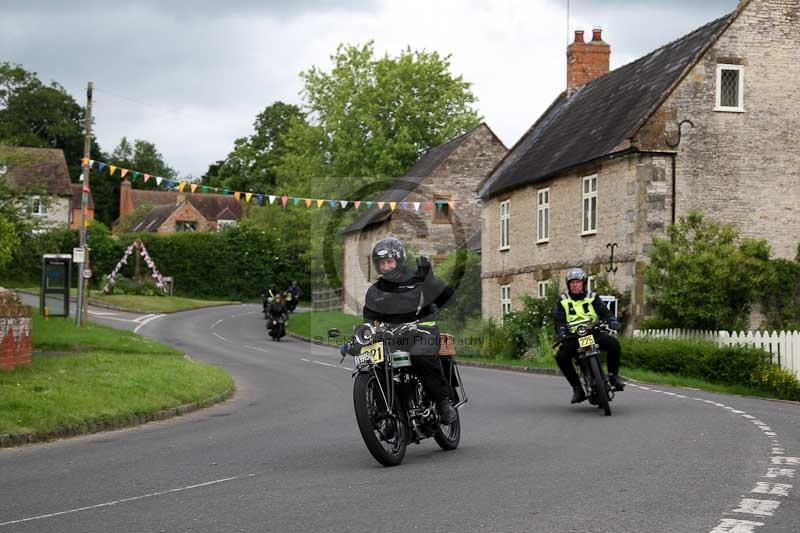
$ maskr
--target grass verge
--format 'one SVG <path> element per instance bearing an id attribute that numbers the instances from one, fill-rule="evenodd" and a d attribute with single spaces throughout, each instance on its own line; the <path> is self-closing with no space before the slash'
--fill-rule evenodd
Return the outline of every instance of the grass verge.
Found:
<path id="1" fill-rule="evenodd" d="M 86 329 L 80 328 L 68 319 L 54 318 L 45 321 L 36 311 L 33 316 L 32 339 L 34 354 L 31 365 L 0 373 L 0 435 L 24 433 L 34 434 L 34 441 L 57 435 L 60 430 L 79 426 L 118 427 L 130 424 L 130 420 L 145 419 L 162 410 L 206 401 L 233 389 L 233 378 L 220 368 L 190 360 L 171 347 L 129 332 L 90 323 Z"/>
<path id="2" fill-rule="evenodd" d="M 352 326 L 363 323 L 363 318 L 359 316 L 333 311 L 327 312 L 319 312 L 297 313 L 291 315 L 287 328 L 288 332 L 310 339 L 321 337 L 331 343 L 333 339 L 327 340 L 327 330 L 333 328 L 337 328 L 344 334 L 349 336 L 352 332 Z"/>

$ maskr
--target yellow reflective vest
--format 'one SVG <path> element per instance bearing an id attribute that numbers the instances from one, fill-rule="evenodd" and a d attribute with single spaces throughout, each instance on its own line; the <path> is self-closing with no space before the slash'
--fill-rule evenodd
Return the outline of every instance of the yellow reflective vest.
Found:
<path id="1" fill-rule="evenodd" d="M 560 304 L 565 310 L 567 322 L 571 332 L 575 332 L 578 323 L 588 320 L 598 320 L 599 317 L 594 307 L 593 303 L 597 294 L 593 292 L 582 300 L 572 300 L 566 292 L 561 295 Z"/>

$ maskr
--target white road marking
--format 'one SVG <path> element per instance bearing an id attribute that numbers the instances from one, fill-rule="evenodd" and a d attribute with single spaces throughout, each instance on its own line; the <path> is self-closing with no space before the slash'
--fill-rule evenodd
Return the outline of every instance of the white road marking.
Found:
<path id="1" fill-rule="evenodd" d="M 757 482 L 756 487 L 750 492 L 754 493 L 769 494 L 783 496 L 788 496 L 788 491 L 792 488 L 792 484 L 787 484 L 764 482 Z"/>
<path id="2" fill-rule="evenodd" d="M 792 469 L 768 468 L 768 473 L 762 477 L 771 478 L 784 477 L 791 478 L 795 478 L 795 471 L 796 470 Z"/>
<path id="3" fill-rule="evenodd" d="M 749 533 L 753 531 L 755 527 L 759 527 L 764 525 L 764 523 L 745 520 L 729 519 L 721 519 L 721 520 L 719 525 L 713 529 L 710 533 Z"/>
<path id="4" fill-rule="evenodd" d="M 139 322 L 140 323 L 151 317 L 155 315 L 154 313 L 150 313 L 150 314 L 140 316 L 132 320 L 135 322 Z"/>
<path id="5" fill-rule="evenodd" d="M 150 322 L 164 316 L 163 314 L 156 314 L 152 316 L 151 316 L 145 320 L 144 320 L 134 329 L 134 333 L 138 333 L 139 329 Z"/>
<path id="6" fill-rule="evenodd" d="M 266 353 L 269 353 L 269 351 L 265 349 L 257 347 L 246 345 L 243 346 L 246 348 L 248 348 Z"/>
<path id="7" fill-rule="evenodd" d="M 751 415 L 747 414 L 742 414 L 742 417 L 749 419 L 755 419 L 755 417 Z"/>
<path id="8" fill-rule="evenodd" d="M 780 505 L 780 501 L 774 500 L 763 500 L 748 498 L 743 498 L 739 504 L 739 508 L 732 510 L 735 512 L 758 515 L 761 516 L 772 516 L 774 512 Z"/>
<path id="9" fill-rule="evenodd" d="M 233 477 L 225 478 L 208 482 L 168 490 L 151 493 L 134 497 L 111 501 L 89 506 L 78 508 L 21 519 L 0 523 L 0 526 L 9 525 L 47 518 L 110 506 L 119 504 L 167 494 L 174 493 L 235 480 L 244 476 L 235 476 Z M 249 474 L 247 478 L 255 474 Z"/>
<path id="10" fill-rule="evenodd" d="M 89 310 L 88 312 L 90 315 L 101 316 L 103 317 L 108 316 L 116 316 L 120 313 L 112 312 L 104 312 Z"/>
<path id="11" fill-rule="evenodd" d="M 796 457 L 771 457 L 772 464 L 779 465 L 800 465 L 800 458 Z"/>
<path id="12" fill-rule="evenodd" d="M 773 447 L 772 449 L 772 453 L 775 454 L 784 454 L 785 452 L 784 448 L 777 447 Z"/>
<path id="13" fill-rule="evenodd" d="M 215 332 L 212 332 L 213 335 L 223 340 L 223 341 L 230 342 L 234 342 L 220 335 Z"/>
<path id="14" fill-rule="evenodd" d="M 219 319 L 219 320 L 215 322 L 215 323 L 211 325 L 209 329 L 213 329 L 213 328 L 224 320 L 225 319 Z"/>

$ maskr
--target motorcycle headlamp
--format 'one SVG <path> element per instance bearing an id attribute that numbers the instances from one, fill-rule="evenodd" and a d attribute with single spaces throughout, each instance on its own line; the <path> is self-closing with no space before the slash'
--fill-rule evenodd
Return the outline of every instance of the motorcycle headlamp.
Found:
<path id="1" fill-rule="evenodd" d="M 373 343 L 374 334 L 374 330 L 370 324 L 363 324 L 354 328 L 354 336 L 357 342 L 362 345 L 367 345 Z"/>
<path id="2" fill-rule="evenodd" d="M 588 333 L 588 329 L 585 325 L 581 325 L 577 327 L 576 332 L 578 336 L 584 336 Z"/>

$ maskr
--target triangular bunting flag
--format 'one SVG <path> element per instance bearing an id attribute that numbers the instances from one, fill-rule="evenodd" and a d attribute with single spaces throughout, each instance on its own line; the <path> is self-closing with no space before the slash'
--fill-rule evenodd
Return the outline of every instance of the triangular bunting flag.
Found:
<path id="1" fill-rule="evenodd" d="M 257 194 L 256 196 L 259 204 L 262 205 L 264 204 L 265 196 L 262 194 Z"/>
<path id="2" fill-rule="evenodd" d="M 366 202 L 365 203 L 367 208 L 371 208 L 373 206 L 373 202 L 372 201 L 368 201 Z"/>
<path id="3" fill-rule="evenodd" d="M 288 197 L 285 195 L 284 194 L 281 198 L 281 201 L 283 208 L 286 208 L 286 205 L 288 201 Z"/>
<path id="4" fill-rule="evenodd" d="M 121 169 L 121 177 L 124 178 L 129 171 L 128 169 L 123 169 L 125 168 Z"/>
<path id="5" fill-rule="evenodd" d="M 246 203 L 249 203 L 252 197 L 253 193 L 249 192 L 245 193 L 245 199 Z"/>
<path id="6" fill-rule="evenodd" d="M 293 205 L 296 206 L 300 205 L 303 199 L 295 197 L 291 200 L 293 201 Z"/>
<path id="7" fill-rule="evenodd" d="M 89 161 L 89 165 L 90 167 L 94 165 L 95 161 L 91 159 Z"/>
<path id="8" fill-rule="evenodd" d="M 178 188 L 180 192 L 184 192 L 183 191 L 186 185 L 186 182 L 184 181 L 180 181 L 179 184 Z"/>
<path id="9" fill-rule="evenodd" d="M 158 186 L 160 186 L 163 180 L 163 177 L 156 177 L 156 182 Z"/>
<path id="10" fill-rule="evenodd" d="M 209 191 L 209 187 L 204 185 L 202 186 L 201 187 L 201 192 L 206 193 Z"/>
<path id="11" fill-rule="evenodd" d="M 141 174 L 140 172 L 136 171 L 132 171 L 132 177 L 133 179 L 137 179 Z"/>
<path id="12" fill-rule="evenodd" d="M 404 201 L 403 203 L 402 201 L 400 205 L 402 209 L 407 209 L 408 207 L 408 202 Z"/>
<path id="13" fill-rule="evenodd" d="M 427 201 L 429 202 L 425 202 L 424 207 L 425 210 L 432 210 L 434 206 L 433 203 L 434 202 Z"/>
<path id="14" fill-rule="evenodd" d="M 328 202 L 329 206 L 331 209 L 335 209 L 336 207 L 336 201 L 334 200 L 329 200 Z"/>
<path id="15" fill-rule="evenodd" d="M 347 207 L 348 201 L 342 200 L 341 199 L 340 204 L 343 209 Z"/>
<path id="16" fill-rule="evenodd" d="M 397 203 L 395 202 L 389 202 L 390 209 L 393 211 L 396 209 Z"/>
<path id="17" fill-rule="evenodd" d="M 419 202 L 413 202 L 413 204 L 415 211 L 419 211 L 419 210 L 421 203 Z"/>
<path id="18" fill-rule="evenodd" d="M 235 199 L 238 200 L 240 199 L 241 192 L 235 191 L 234 194 Z"/>
<path id="19" fill-rule="evenodd" d="M 304 201 L 307 208 L 310 208 L 312 203 L 312 200 L 310 199 L 305 199 Z"/>
<path id="20" fill-rule="evenodd" d="M 117 168 L 116 166 L 112 165 L 110 166 L 109 167 L 109 173 L 112 177 L 113 176 Z"/>
<path id="21" fill-rule="evenodd" d="M 276 198 L 276 196 L 274 195 L 268 195 L 269 203 L 271 205 L 273 204 Z"/>
<path id="22" fill-rule="evenodd" d="M 324 201 L 325 200 L 319 199 L 316 200 L 317 208 L 320 208 Z"/>
<path id="23" fill-rule="evenodd" d="M 377 202 L 377 205 L 379 209 L 382 209 L 385 203 L 386 202 Z"/>
<path id="24" fill-rule="evenodd" d="M 194 193 L 198 187 L 198 185 L 193 183 L 190 187 L 191 192 Z"/>
<path id="25" fill-rule="evenodd" d="M 103 162 L 98 162 L 98 170 L 101 171 L 106 167 L 106 164 L 102 163 Z"/>
<path id="26" fill-rule="evenodd" d="M 89 159 L 87 158 L 82 158 L 81 160 L 82 166 L 89 166 Z"/>
<path id="27" fill-rule="evenodd" d="M 150 176 L 149 174 L 144 174 L 143 176 L 145 184 L 148 180 L 149 180 Z"/>
<path id="28" fill-rule="evenodd" d="M 361 202 L 362 201 L 355 201 L 354 204 L 356 210 L 358 210 L 360 208 Z"/>

